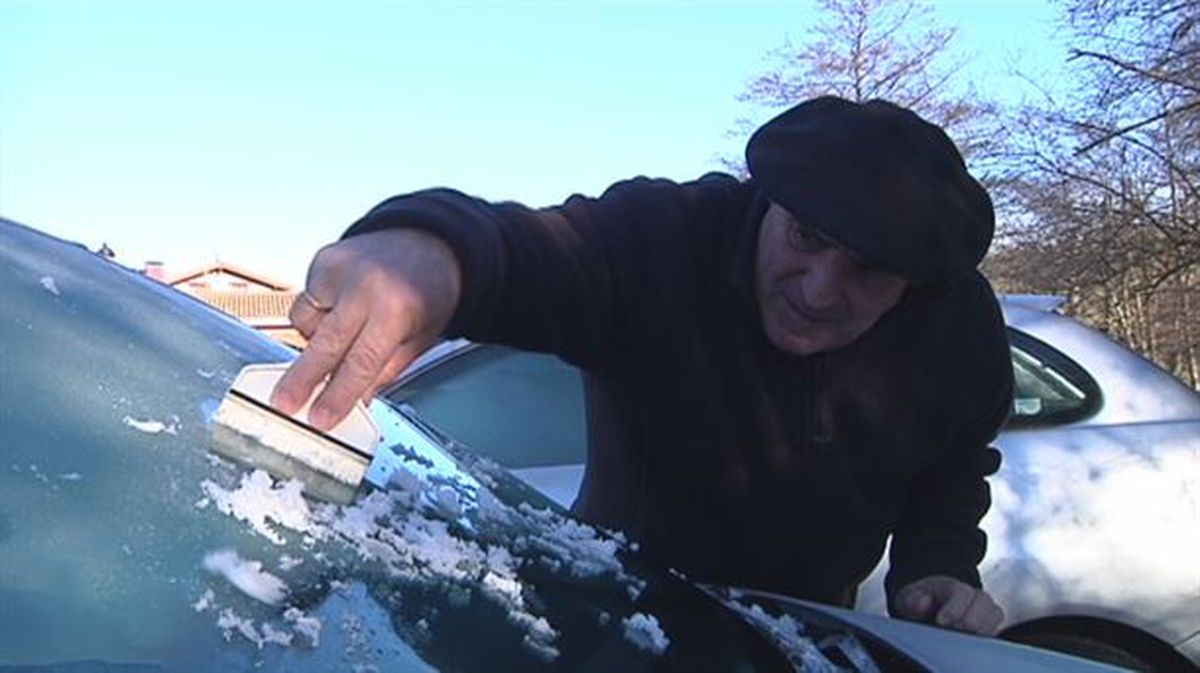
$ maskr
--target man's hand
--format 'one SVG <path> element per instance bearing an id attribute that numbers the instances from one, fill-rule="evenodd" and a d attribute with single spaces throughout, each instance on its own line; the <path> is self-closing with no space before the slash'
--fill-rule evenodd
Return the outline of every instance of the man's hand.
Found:
<path id="1" fill-rule="evenodd" d="M 305 293 L 292 305 L 289 316 L 295 328 L 309 340 L 308 346 L 282 377 L 272 395 L 271 403 L 285 413 L 295 413 L 311 395 L 314 388 L 328 377 L 330 381 L 311 407 L 309 421 L 320 430 L 329 430 L 348 414 L 356 399 L 366 399 L 397 376 L 412 360 L 438 340 L 453 315 L 461 293 L 461 271 L 453 252 L 439 237 L 413 229 L 390 229 L 351 237 L 320 249 L 310 265 Z"/>
<path id="2" fill-rule="evenodd" d="M 893 609 L 894 616 L 934 624 L 941 627 L 982 635 L 995 635 L 1004 618 L 1004 612 L 987 593 L 952 577 L 944 576 L 931 576 L 913 582 L 901 588 L 896 594 Z"/>

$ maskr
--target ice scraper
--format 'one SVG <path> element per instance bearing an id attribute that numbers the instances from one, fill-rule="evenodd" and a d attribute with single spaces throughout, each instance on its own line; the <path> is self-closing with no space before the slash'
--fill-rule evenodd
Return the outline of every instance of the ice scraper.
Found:
<path id="1" fill-rule="evenodd" d="M 389 447 L 380 448 L 380 431 L 364 403 L 357 402 L 347 417 L 328 432 L 319 431 L 306 421 L 312 400 L 324 387 L 319 385 L 305 405 L 294 414 L 287 415 L 269 404 L 270 395 L 290 363 L 247 364 L 239 373 L 214 414 L 211 425 L 214 450 L 225 457 L 260 468 L 279 478 L 294 478 L 302 481 L 306 495 L 341 504 L 350 503 L 364 481 L 380 488 L 384 487 L 396 468 L 398 459 Z"/>

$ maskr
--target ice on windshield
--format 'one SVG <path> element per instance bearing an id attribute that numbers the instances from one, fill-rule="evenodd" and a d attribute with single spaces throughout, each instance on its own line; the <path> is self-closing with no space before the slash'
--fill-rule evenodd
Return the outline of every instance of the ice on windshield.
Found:
<path id="1" fill-rule="evenodd" d="M 278 481 L 262 470 L 253 470 L 242 475 L 240 485 L 234 489 L 225 489 L 209 479 L 202 482 L 201 487 L 207 497 L 196 504 L 201 510 L 211 503 L 220 511 L 248 523 L 261 535 L 277 545 L 282 545 L 286 542 L 281 530 L 286 529 L 304 533 L 317 533 L 307 501 L 302 495 L 303 484 L 297 480 Z"/>
<path id="2" fill-rule="evenodd" d="M 61 294 L 57 286 L 55 279 L 51 276 L 44 276 L 40 278 L 40 283 L 42 287 L 56 296 L 60 296 Z"/>
<path id="3" fill-rule="evenodd" d="M 532 589 L 518 574 L 520 567 L 532 563 L 573 578 L 611 576 L 626 587 L 629 600 L 634 601 L 645 585 L 625 571 L 617 556 L 621 542 L 555 512 L 524 503 L 514 508 L 500 501 L 487 487 L 460 471 L 447 456 L 416 444 L 427 441 L 410 429 L 397 433 L 402 424 L 395 420 L 387 435 L 397 449 L 398 467 L 387 490 L 372 490 L 345 507 L 306 499 L 300 481 L 276 479 L 259 468 L 243 473 L 238 482 L 223 486 L 215 480 L 204 480 L 199 508 L 213 508 L 246 524 L 253 532 L 273 545 L 298 547 L 300 554 L 284 556 L 278 566 L 283 576 L 301 564 L 296 556 L 309 557 L 314 541 L 344 549 L 361 563 L 380 564 L 393 580 L 460 593 L 467 601 L 473 592 L 504 608 L 509 622 L 520 630 L 526 650 L 547 662 L 559 656 L 559 630 L 534 606 Z M 293 643 L 301 633 L 319 633 L 322 625 L 308 614 L 289 612 L 294 620 L 254 619 L 222 603 L 220 592 L 202 595 L 202 606 L 216 616 L 215 625 L 231 637 L 241 637 L 260 647 Z M 205 567 L 247 596 L 264 603 L 278 604 L 286 601 L 286 581 L 264 568 L 262 563 L 227 549 L 213 551 L 204 560 Z M 630 641 L 655 654 L 663 651 L 669 643 L 653 616 L 640 614 L 624 624 Z M 335 562 L 326 556 L 315 560 L 330 566 Z"/>
<path id="4" fill-rule="evenodd" d="M 206 554 L 202 566 L 211 573 L 221 576 L 245 594 L 261 602 L 272 605 L 282 603 L 288 592 L 287 585 L 278 577 L 263 570 L 261 562 L 242 559 L 234 549 L 223 549 Z"/>
<path id="5" fill-rule="evenodd" d="M 294 352 L 168 288 L 79 249 L 23 230 L 0 226 L 0 288 L 6 298 L 3 413 L 9 437 L 0 474 L 0 564 L 5 571 L 0 587 L 0 642 L 4 663 L 49 661 L 64 655 L 84 660 L 122 662 L 133 656 L 180 670 L 183 661 L 205 670 L 396 670 L 395 661 L 409 661 L 400 670 L 431 670 L 415 652 L 444 657 L 460 618 L 487 625 L 511 652 L 566 662 L 576 640 L 570 616 L 576 590 L 596 591 L 585 603 L 611 615 L 602 640 L 626 655 L 643 656 L 622 637 L 622 624 L 645 585 L 619 562 L 620 542 L 551 510 L 514 505 L 512 478 L 465 471 L 426 437 L 390 410 L 391 433 L 380 448 L 400 455 L 405 466 L 383 491 L 364 487 L 353 505 L 341 507 L 309 500 L 301 485 L 212 456 L 209 421 L 235 375 L 248 362 L 289 361 Z M 67 653 L 61 634 L 70 631 Z"/>
<path id="6" fill-rule="evenodd" d="M 622 621 L 626 638 L 637 646 L 656 655 L 662 655 L 670 645 L 669 639 L 664 632 L 655 617 L 640 613 L 637 613 Z"/>
<path id="7" fill-rule="evenodd" d="M 160 420 L 148 419 L 143 420 L 127 415 L 121 420 L 124 424 L 136 430 L 149 434 L 154 434 L 165 433 L 174 435 L 178 433 L 178 418 L 168 418 L 165 422 Z"/>
<path id="8" fill-rule="evenodd" d="M 780 647 L 796 670 L 811 673 L 880 673 L 879 669 L 857 639 L 845 633 L 826 635 L 816 640 L 808 634 L 805 625 L 787 614 L 774 615 L 752 602 L 743 592 L 736 590 L 726 590 L 713 593 L 729 607 L 739 613 L 758 630 Z M 849 663 L 850 668 L 831 661 L 830 652 L 835 652 Z"/>

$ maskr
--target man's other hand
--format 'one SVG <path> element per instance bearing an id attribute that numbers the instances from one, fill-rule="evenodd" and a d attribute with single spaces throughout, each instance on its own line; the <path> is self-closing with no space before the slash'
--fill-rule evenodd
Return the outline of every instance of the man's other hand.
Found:
<path id="1" fill-rule="evenodd" d="M 307 401 L 318 384 L 329 379 L 324 391 L 314 400 L 308 422 L 323 431 L 332 428 L 346 416 L 357 399 L 367 399 L 392 380 L 421 353 L 438 341 L 457 308 L 461 287 L 461 271 L 453 252 L 441 239 L 419 230 L 391 229 L 354 236 L 322 248 L 313 259 L 308 272 L 305 293 L 298 297 L 288 314 L 295 328 L 309 340 L 306 348 L 280 380 L 270 402 L 285 413 L 295 413 Z"/>
<path id="2" fill-rule="evenodd" d="M 996 634 L 1005 614 L 987 592 L 948 576 L 931 576 L 913 582 L 901 588 L 895 596 L 893 610 L 894 616 L 936 625 L 945 628 L 981 635 L 991 636 Z"/>

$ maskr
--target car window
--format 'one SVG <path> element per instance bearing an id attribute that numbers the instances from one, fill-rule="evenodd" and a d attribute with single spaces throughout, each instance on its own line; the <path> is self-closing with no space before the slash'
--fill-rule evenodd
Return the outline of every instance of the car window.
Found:
<path id="1" fill-rule="evenodd" d="M 474 348 L 432 367 L 390 393 L 389 398 L 396 402 L 410 405 L 435 426 L 453 438 L 486 454 L 511 469 L 582 463 L 586 460 L 586 422 L 581 375 L 579 370 L 554 356 L 489 345 Z"/>
<path id="2" fill-rule="evenodd" d="M 586 460 L 586 420 L 580 371 L 554 356 L 521 351 L 498 345 L 478 345 L 432 366 L 389 393 L 390 400 L 411 405 L 440 430 L 490 456 L 510 469 L 582 463 Z M 1018 329 L 1008 328 L 1015 379 L 1014 410 L 1008 422 L 1009 428 L 1065 424 L 1086 418 L 1099 410 L 1102 395 L 1093 377 L 1061 351 Z"/>
<path id="3" fill-rule="evenodd" d="M 1080 366 L 1060 351 L 1022 331 L 1010 328 L 1009 333 L 1015 380 L 1014 406 L 1009 425 L 1015 427 L 1053 425 L 1073 422 L 1091 415 L 1100 407 L 1100 391 L 1094 379 Z"/>

